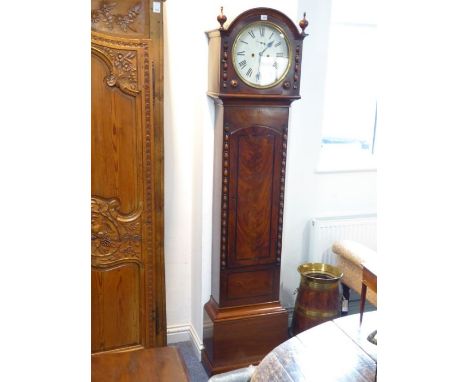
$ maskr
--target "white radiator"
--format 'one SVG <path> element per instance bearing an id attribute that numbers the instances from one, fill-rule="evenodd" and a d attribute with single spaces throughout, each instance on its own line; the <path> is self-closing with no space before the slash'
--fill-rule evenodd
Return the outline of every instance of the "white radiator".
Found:
<path id="1" fill-rule="evenodd" d="M 359 215 L 357 216 L 325 217 L 314 218 L 311 223 L 310 247 L 309 262 L 321 262 L 335 265 L 336 261 L 331 249 L 334 242 L 341 240 L 352 240 L 367 246 L 373 250 L 377 250 L 377 215 Z"/>

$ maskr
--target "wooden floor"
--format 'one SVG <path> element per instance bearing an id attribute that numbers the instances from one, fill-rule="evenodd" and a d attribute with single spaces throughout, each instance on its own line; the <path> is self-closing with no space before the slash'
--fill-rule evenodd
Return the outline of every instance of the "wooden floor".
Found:
<path id="1" fill-rule="evenodd" d="M 189 382 L 188 373 L 183 360 L 177 348 L 172 346 L 167 347 L 154 348 L 132 351 L 101 354 L 93 355 L 91 361 L 91 378 L 92 382 L 180 382 Z"/>

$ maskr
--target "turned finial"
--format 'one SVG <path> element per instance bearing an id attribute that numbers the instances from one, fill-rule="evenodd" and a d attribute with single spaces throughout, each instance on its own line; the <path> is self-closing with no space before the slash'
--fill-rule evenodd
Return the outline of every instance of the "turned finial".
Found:
<path id="1" fill-rule="evenodd" d="M 300 20 L 299 25 L 302 30 L 302 35 L 305 35 L 305 32 L 304 32 L 308 25 L 308 21 L 306 19 L 306 12 L 304 12 L 303 17 L 303 18 L 304 19 Z"/>
<path id="2" fill-rule="evenodd" d="M 221 26 L 220 29 L 224 29 L 224 27 L 223 26 L 227 19 L 227 18 L 223 13 L 223 6 L 221 6 L 221 11 L 220 15 L 217 16 L 217 20 Z"/>

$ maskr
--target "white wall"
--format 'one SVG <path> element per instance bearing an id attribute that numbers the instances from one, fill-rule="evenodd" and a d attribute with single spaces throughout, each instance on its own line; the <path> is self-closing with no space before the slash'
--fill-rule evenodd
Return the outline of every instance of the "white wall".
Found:
<path id="1" fill-rule="evenodd" d="M 204 32 L 218 27 L 216 17 L 222 4 L 229 23 L 240 13 L 252 7 L 265 6 L 278 9 L 295 21 L 301 20 L 303 11 L 307 12 L 309 36 L 304 40 L 301 88 L 302 99 L 291 105 L 288 151 L 281 280 L 281 301 L 286 308 L 294 305 L 293 291 L 298 285 L 297 266 L 306 260 L 308 245 L 308 227 L 311 217 L 324 214 L 376 213 L 375 172 L 330 174 L 318 174 L 314 172 L 317 163 L 322 114 L 330 0 L 301 0 L 286 2 L 282 0 L 256 1 L 239 0 L 220 3 L 212 0 L 202 2 L 170 1 L 165 2 L 165 244 L 167 319 L 169 331 L 190 330 L 193 338 L 198 343 L 202 338 L 203 305 L 210 297 L 213 136 L 214 109 L 211 100 L 206 96 L 207 80 L 207 40 Z"/>
<path id="2" fill-rule="evenodd" d="M 303 49 L 301 87 L 301 99 L 292 104 L 289 130 L 285 201 L 283 244 L 280 299 L 284 307 L 289 308 L 294 306 L 295 298 L 294 291 L 299 285 L 300 278 L 297 268 L 300 264 L 308 261 L 310 224 L 311 218 L 318 216 L 341 216 L 346 215 L 376 213 L 377 209 L 376 190 L 376 171 L 338 173 L 315 173 L 318 164 L 323 113 L 325 83 L 327 60 L 327 52 L 331 6 L 331 0 L 298 0 L 298 14 L 296 19 L 300 19 L 305 10 L 309 24 L 307 31 L 309 35 L 304 41 Z"/>

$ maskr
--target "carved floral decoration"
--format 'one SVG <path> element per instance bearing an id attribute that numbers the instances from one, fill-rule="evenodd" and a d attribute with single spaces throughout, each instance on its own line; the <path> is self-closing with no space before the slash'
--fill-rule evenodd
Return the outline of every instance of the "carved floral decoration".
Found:
<path id="1" fill-rule="evenodd" d="M 126 33 L 130 30 L 134 32 L 138 32 L 130 26 L 135 22 L 135 21 L 141 10 L 141 4 L 139 3 L 136 4 L 128 10 L 127 14 L 114 14 L 112 13 L 117 3 L 110 3 L 102 2 L 99 9 L 92 10 L 91 15 L 91 20 L 92 24 L 104 23 L 109 30 L 113 30 L 114 26 L 115 25 L 119 26 L 122 31 Z"/>
<path id="2" fill-rule="evenodd" d="M 136 55 L 136 51 L 125 51 L 117 50 L 106 47 L 102 47 L 112 62 L 114 71 L 106 77 L 106 83 L 110 86 L 117 86 L 123 90 L 128 89 L 133 92 L 137 92 L 137 78 Z"/>
<path id="3" fill-rule="evenodd" d="M 91 229 L 92 263 L 93 266 L 100 266 L 109 264 L 123 260 L 136 260 L 140 263 L 141 253 L 141 242 L 142 244 L 140 212 L 131 217 L 120 215 L 118 211 L 120 204 L 117 199 L 104 199 L 93 197 L 91 200 Z"/>

